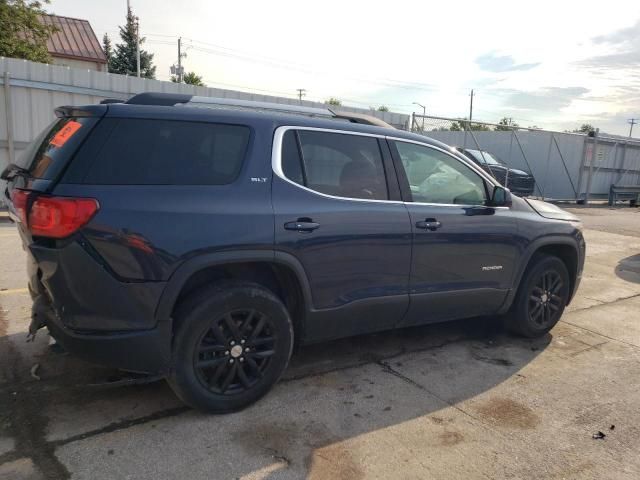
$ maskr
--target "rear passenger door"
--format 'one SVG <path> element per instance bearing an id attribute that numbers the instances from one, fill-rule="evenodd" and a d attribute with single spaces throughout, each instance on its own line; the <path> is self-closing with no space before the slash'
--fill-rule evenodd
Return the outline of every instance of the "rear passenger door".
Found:
<path id="1" fill-rule="evenodd" d="M 273 167 L 274 172 L 272 194 L 275 213 L 275 241 L 277 250 L 292 255 L 302 264 L 310 284 L 313 304 L 312 311 L 306 323 L 306 340 L 313 341 L 391 328 L 402 318 L 408 306 L 408 286 L 411 251 L 411 228 L 407 211 L 400 198 L 399 189 L 387 144 L 382 137 L 352 132 L 280 126 L 275 133 Z"/>

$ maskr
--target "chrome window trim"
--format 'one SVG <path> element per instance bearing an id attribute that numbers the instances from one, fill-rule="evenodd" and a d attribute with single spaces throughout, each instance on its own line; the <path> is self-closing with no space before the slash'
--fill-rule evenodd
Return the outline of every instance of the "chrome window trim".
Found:
<path id="1" fill-rule="evenodd" d="M 282 171 L 281 159 L 282 149 L 282 142 L 284 134 L 289 130 L 295 130 L 316 131 L 328 133 L 337 133 L 351 135 L 357 135 L 375 138 L 384 138 L 384 135 L 380 135 L 338 130 L 313 127 L 291 126 L 281 126 L 276 129 L 274 136 L 272 151 L 272 170 L 279 178 L 298 188 L 323 197 L 338 200 L 377 203 L 402 204 L 405 202 L 393 200 L 386 200 L 364 199 L 336 196 L 323 193 L 299 184 L 287 178 Z"/>
<path id="2" fill-rule="evenodd" d="M 434 149 L 446 154 L 458 161 L 466 165 L 492 185 L 496 186 L 495 180 L 491 179 L 483 170 L 470 162 L 465 161 L 459 158 L 442 148 L 423 142 L 380 134 L 375 134 L 317 127 L 313 127 L 289 125 L 287 126 L 281 126 L 276 128 L 272 147 L 272 169 L 275 175 L 284 181 L 296 187 L 319 196 L 336 200 L 378 203 L 417 205 L 441 207 L 446 207 L 467 208 L 480 206 L 472 204 L 452 204 L 436 203 L 408 202 L 393 200 L 383 200 L 363 199 L 330 195 L 309 188 L 299 184 L 287 178 L 282 171 L 282 143 L 284 134 L 290 130 L 318 131 L 319 132 L 361 136 L 396 141 L 411 143 Z M 509 209 L 509 207 L 491 207 L 497 209 Z"/>

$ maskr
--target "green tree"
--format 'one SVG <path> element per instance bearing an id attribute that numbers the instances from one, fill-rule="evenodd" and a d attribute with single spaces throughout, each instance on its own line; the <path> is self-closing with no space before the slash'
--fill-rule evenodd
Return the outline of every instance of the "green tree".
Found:
<path id="1" fill-rule="evenodd" d="M 515 122 L 512 121 L 514 120 L 510 117 L 504 117 L 498 122 L 498 126 L 496 126 L 494 130 L 497 131 L 510 131 L 519 127 L 519 125 Z"/>
<path id="2" fill-rule="evenodd" d="M 51 34 L 57 31 L 57 28 L 51 25 L 46 25 L 40 21 L 40 16 L 47 14 L 42 7 L 43 3 L 49 4 L 49 0 L 36 1 L 14 0 L 0 0 L 0 56 L 24 59 L 48 64 L 51 60 L 46 43 Z"/>
<path id="3" fill-rule="evenodd" d="M 479 123 L 469 122 L 465 117 L 464 119 L 460 119 L 451 123 L 449 130 L 452 131 L 462 131 L 466 130 L 479 131 L 489 131 L 490 129 L 489 127 L 483 124 Z"/>
<path id="4" fill-rule="evenodd" d="M 107 72 L 113 72 L 112 66 L 114 51 L 113 53 L 113 48 L 111 40 L 106 32 L 103 37 L 103 43 L 102 47 L 106 57 L 107 61 Z"/>
<path id="5" fill-rule="evenodd" d="M 389 108 L 387 106 L 383 105 L 382 105 L 377 108 L 377 111 L 384 112 L 389 112 Z"/>
<path id="6" fill-rule="evenodd" d="M 116 45 L 110 70 L 109 72 L 126 75 L 137 75 L 136 42 L 136 18 L 133 14 L 130 8 L 127 13 L 126 24 L 119 27 L 120 35 L 122 43 Z M 141 49 L 140 52 L 140 75 L 144 78 L 154 79 L 155 75 L 156 67 L 152 65 L 153 58 L 153 54 Z M 144 44 L 145 38 L 141 36 L 140 41 L 140 45 Z"/>
<path id="7" fill-rule="evenodd" d="M 585 133 L 587 134 L 593 131 L 595 131 L 595 127 L 591 124 L 585 123 L 586 124 L 582 124 L 580 128 L 576 129 L 573 130 L 572 133 Z"/>
<path id="8" fill-rule="evenodd" d="M 342 104 L 342 102 L 338 99 L 334 97 L 331 97 L 323 103 L 334 106 L 341 106 Z"/>
<path id="9" fill-rule="evenodd" d="M 203 81 L 201 76 L 198 75 L 194 72 L 189 72 L 184 75 L 182 81 L 186 84 L 197 86 L 206 86 Z M 178 83 L 178 77 L 174 75 L 171 78 L 171 82 Z"/>

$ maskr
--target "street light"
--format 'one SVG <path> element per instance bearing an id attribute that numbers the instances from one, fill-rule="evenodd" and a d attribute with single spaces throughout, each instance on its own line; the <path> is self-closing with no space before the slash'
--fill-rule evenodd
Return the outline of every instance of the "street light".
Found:
<path id="1" fill-rule="evenodd" d="M 422 123 L 422 130 L 424 133 L 425 121 L 426 111 L 426 107 L 423 105 L 417 102 L 412 102 L 412 104 L 420 106 L 423 110 Z"/>

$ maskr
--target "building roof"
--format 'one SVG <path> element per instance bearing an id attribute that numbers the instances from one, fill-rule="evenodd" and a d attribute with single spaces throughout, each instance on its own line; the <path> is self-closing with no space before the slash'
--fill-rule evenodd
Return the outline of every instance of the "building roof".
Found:
<path id="1" fill-rule="evenodd" d="M 101 63 L 107 63 L 106 57 L 98 40 L 88 20 L 46 14 L 40 16 L 41 22 L 48 25 L 54 25 L 58 30 L 51 35 L 47 42 L 47 47 L 50 54 L 54 57 L 58 57 L 82 60 Z"/>

